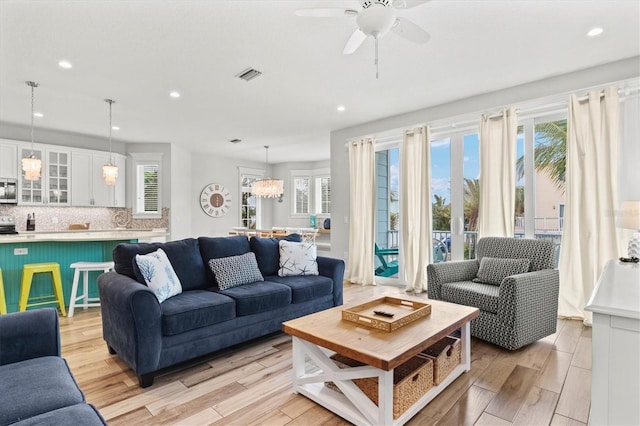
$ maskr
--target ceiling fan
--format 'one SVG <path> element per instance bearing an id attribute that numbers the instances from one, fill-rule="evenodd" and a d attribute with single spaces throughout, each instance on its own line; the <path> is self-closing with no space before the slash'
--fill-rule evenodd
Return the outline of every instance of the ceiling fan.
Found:
<path id="1" fill-rule="evenodd" d="M 348 40 L 343 50 L 343 54 L 347 55 L 355 52 L 362 44 L 368 35 L 375 39 L 375 54 L 376 78 L 378 78 L 378 39 L 382 37 L 391 31 L 404 38 L 416 43 L 426 43 L 430 38 L 429 33 L 411 21 L 396 14 L 398 10 L 408 9 L 425 3 L 430 0 L 366 0 L 361 3 L 362 10 L 338 8 L 313 8 L 299 9 L 294 12 L 296 16 L 325 18 L 329 17 L 355 17 L 357 27 Z"/>

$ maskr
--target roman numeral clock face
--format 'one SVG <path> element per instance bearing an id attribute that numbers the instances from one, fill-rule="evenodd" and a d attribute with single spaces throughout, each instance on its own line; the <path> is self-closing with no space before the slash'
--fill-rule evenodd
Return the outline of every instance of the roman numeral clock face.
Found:
<path id="1" fill-rule="evenodd" d="M 200 195 L 200 203 L 201 207 L 206 214 L 212 217 L 222 217 L 230 210 L 232 198 L 230 193 L 223 185 L 213 183 L 206 186 L 202 191 Z"/>

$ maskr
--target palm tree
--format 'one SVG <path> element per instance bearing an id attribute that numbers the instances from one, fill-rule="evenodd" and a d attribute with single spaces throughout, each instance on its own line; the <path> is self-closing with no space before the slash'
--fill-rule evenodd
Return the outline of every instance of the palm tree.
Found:
<path id="1" fill-rule="evenodd" d="M 534 166 L 537 171 L 541 171 L 547 174 L 547 175 L 559 190 L 564 193 L 565 189 L 566 165 L 566 152 L 567 124 L 567 120 L 563 120 L 537 124 L 535 128 L 536 138 L 540 143 L 536 146 L 534 156 Z M 516 166 L 518 180 L 524 176 L 524 158 L 520 157 L 517 161 Z"/>
<path id="2" fill-rule="evenodd" d="M 434 194 L 435 201 L 432 205 L 433 223 L 433 230 L 450 230 L 450 224 L 451 208 L 450 204 L 446 204 L 446 199 L 440 195 Z"/>
<path id="3" fill-rule="evenodd" d="M 479 179 L 474 179 L 464 178 L 464 214 L 467 221 L 467 230 L 472 231 L 477 231 L 477 225 L 480 196 L 480 184 Z"/>

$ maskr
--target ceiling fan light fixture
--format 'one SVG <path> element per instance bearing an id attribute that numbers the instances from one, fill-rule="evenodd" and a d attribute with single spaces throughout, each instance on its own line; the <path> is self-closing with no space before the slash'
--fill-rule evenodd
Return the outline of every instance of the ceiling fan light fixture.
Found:
<path id="1" fill-rule="evenodd" d="M 364 34 L 373 36 L 378 38 L 383 36 L 392 28 L 396 21 L 396 11 L 391 7 L 386 6 L 377 2 L 364 9 L 357 15 L 356 20 L 359 28 Z"/>

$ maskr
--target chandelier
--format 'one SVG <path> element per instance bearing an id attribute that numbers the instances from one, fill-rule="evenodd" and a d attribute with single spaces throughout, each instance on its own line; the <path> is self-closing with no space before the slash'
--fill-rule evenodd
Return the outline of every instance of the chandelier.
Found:
<path id="1" fill-rule="evenodd" d="M 273 198 L 282 197 L 284 190 L 284 184 L 283 180 L 277 179 L 267 178 L 254 181 L 251 188 L 252 195 L 259 197 L 268 198 Z M 266 163 L 268 168 L 268 150 L 269 146 L 264 146 L 266 153 Z"/>
<path id="2" fill-rule="evenodd" d="M 102 167 L 104 180 L 107 185 L 111 186 L 115 185 L 118 174 L 118 167 L 113 164 L 112 155 L 112 104 L 116 102 L 111 99 L 104 99 L 109 105 L 109 162 Z"/>
<path id="3" fill-rule="evenodd" d="M 42 164 L 41 160 L 34 155 L 34 88 L 38 87 L 38 83 L 31 81 L 25 81 L 26 84 L 31 87 L 31 152 L 29 156 L 22 159 L 21 162 L 24 173 L 24 177 L 26 180 L 33 181 L 38 180 L 40 177 Z"/>

